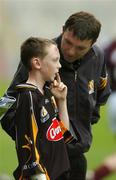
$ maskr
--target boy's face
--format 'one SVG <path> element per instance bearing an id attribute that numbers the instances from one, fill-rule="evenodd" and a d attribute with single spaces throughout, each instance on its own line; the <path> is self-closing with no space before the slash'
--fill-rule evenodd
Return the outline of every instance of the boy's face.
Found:
<path id="1" fill-rule="evenodd" d="M 61 65 L 59 61 L 60 57 L 59 51 L 56 45 L 53 44 L 51 45 L 46 49 L 48 53 L 41 61 L 41 72 L 43 77 L 45 81 L 53 81 L 56 75 L 56 72 L 57 74 L 59 72 L 59 68 L 61 68 Z"/>
<path id="2" fill-rule="evenodd" d="M 75 36 L 73 35 L 73 31 L 69 31 L 68 29 L 64 31 L 62 35 L 61 46 L 61 50 L 65 60 L 69 62 L 70 63 L 71 63 L 83 57 L 90 49 L 92 44 L 92 40 L 88 40 L 88 39 L 83 40 L 83 41 L 79 39 Z"/>

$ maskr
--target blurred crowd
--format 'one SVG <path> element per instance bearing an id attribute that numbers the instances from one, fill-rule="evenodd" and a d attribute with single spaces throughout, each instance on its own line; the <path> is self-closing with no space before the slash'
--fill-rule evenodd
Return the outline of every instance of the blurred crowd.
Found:
<path id="1" fill-rule="evenodd" d="M 109 75 L 109 79 L 112 92 L 108 100 L 107 106 L 108 122 L 109 127 L 112 132 L 113 135 L 116 136 L 116 39 L 115 39 L 109 43 L 104 50 L 108 73 Z M 113 153 L 104 159 L 101 164 L 99 164 L 97 168 L 93 170 L 89 170 L 87 173 L 87 180 L 100 180 L 106 177 L 112 175 L 110 174 L 116 173 L 116 153 Z"/>

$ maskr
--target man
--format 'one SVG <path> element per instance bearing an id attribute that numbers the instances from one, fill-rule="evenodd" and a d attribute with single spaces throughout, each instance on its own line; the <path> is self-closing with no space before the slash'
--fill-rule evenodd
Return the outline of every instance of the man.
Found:
<path id="1" fill-rule="evenodd" d="M 98 37 L 100 32 L 101 26 L 100 22 L 91 14 L 86 12 L 79 12 L 74 14 L 73 14 L 68 18 L 63 27 L 63 31 L 61 35 L 57 38 L 55 40 L 58 45 L 59 50 L 61 55 L 60 62 L 62 66 L 60 70 L 60 75 L 63 82 L 67 85 L 68 89 L 68 98 L 67 96 L 68 104 L 68 109 L 70 121 L 70 129 L 73 134 L 78 141 L 75 145 L 69 145 L 67 147 L 69 155 L 71 167 L 70 180 L 85 180 L 87 166 L 86 159 L 84 153 L 88 151 L 92 142 L 91 125 L 92 124 L 97 122 L 99 118 L 99 110 L 101 105 L 105 104 L 110 93 L 109 85 L 107 81 L 107 76 L 103 53 L 101 51 L 98 47 L 94 45 Z M 27 79 L 27 74 L 25 70 L 24 71 L 24 67 L 20 62 L 18 69 L 10 86 L 6 92 L 11 95 L 16 96 L 16 93 L 14 89 L 15 85 L 20 82 L 25 82 Z M 7 118 L 6 116 L 5 122 Z"/>

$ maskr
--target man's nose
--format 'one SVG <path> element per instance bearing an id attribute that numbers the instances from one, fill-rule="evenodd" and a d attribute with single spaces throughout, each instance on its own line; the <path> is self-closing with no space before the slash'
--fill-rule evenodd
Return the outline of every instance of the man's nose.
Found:
<path id="1" fill-rule="evenodd" d="M 73 47 L 68 50 L 68 54 L 71 56 L 75 55 L 76 51 L 77 52 L 75 48 Z"/>

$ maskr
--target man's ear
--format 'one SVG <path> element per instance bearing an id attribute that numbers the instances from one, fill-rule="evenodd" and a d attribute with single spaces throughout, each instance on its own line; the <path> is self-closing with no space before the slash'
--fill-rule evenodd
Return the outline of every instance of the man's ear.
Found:
<path id="1" fill-rule="evenodd" d="M 32 68 L 36 69 L 40 69 L 41 67 L 41 62 L 40 58 L 34 58 L 36 57 L 32 58 L 32 62 L 31 60 L 32 64 Z"/>
<path id="2" fill-rule="evenodd" d="M 96 40 L 92 42 L 92 46 L 95 42 L 96 43 L 97 40 Z"/>

